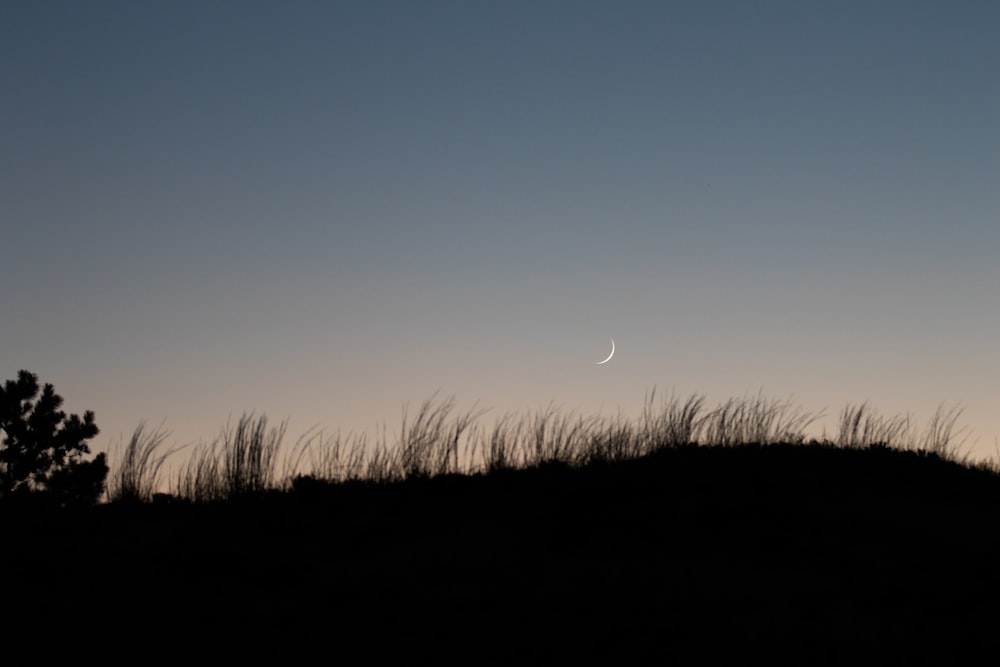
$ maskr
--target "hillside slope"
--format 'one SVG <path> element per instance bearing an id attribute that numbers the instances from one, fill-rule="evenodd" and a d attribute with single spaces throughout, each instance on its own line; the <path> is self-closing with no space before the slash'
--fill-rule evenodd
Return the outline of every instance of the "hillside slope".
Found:
<path id="1" fill-rule="evenodd" d="M 298 491 L 214 506 L 183 505 L 103 506 L 71 513 L 2 512 L 4 546 L 0 564 L 7 577 L 4 626 L 18 642 L 52 628 L 89 639 L 76 650 L 195 652 L 209 645 L 222 656 L 285 654 L 318 646 L 332 658 L 346 651 L 372 660 L 428 658 L 481 662 L 562 662 L 581 659 L 744 658 L 753 654 L 811 664 L 951 659 L 980 647 L 993 650 L 1000 606 L 1000 477 L 931 457 L 885 449 L 843 450 L 826 446 L 688 447 L 663 451 L 644 459 L 572 469 L 558 466 L 473 477 L 445 477 L 384 486 L 299 484 Z"/>

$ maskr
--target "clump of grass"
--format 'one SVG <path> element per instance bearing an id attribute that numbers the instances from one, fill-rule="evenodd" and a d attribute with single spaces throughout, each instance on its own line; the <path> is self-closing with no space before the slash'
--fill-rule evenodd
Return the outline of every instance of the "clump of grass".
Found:
<path id="1" fill-rule="evenodd" d="M 422 404 L 412 422 L 408 421 L 407 411 L 404 406 L 401 433 L 398 445 L 400 473 L 405 477 L 426 477 L 459 472 L 459 447 L 462 436 L 474 421 L 486 411 L 476 411 L 475 406 L 467 412 L 459 414 L 453 419 L 448 419 L 455 406 L 454 398 L 450 397 L 435 405 L 433 396 Z"/>
<path id="2" fill-rule="evenodd" d="M 807 412 L 791 402 L 768 399 L 759 393 L 754 397 L 744 397 L 740 399 L 730 399 L 705 416 L 702 425 L 704 443 L 720 446 L 735 446 L 749 444 L 763 445 L 780 443 L 799 444 L 805 441 L 805 430 L 822 415 Z"/>
<path id="3" fill-rule="evenodd" d="M 586 446 L 585 457 L 577 462 L 582 463 L 623 461 L 641 456 L 642 440 L 638 437 L 636 429 L 630 423 L 620 418 L 600 421 L 591 428 L 591 441 Z"/>
<path id="4" fill-rule="evenodd" d="M 673 393 L 663 401 L 658 409 L 655 404 L 656 388 L 647 394 L 640 420 L 640 427 L 644 451 L 648 453 L 664 448 L 681 446 L 697 442 L 705 420 L 701 415 L 704 407 L 705 396 L 696 394 L 691 396 L 682 403 Z"/>
<path id="5" fill-rule="evenodd" d="M 214 440 L 209 444 L 196 447 L 188 461 L 177 472 L 173 491 L 175 495 L 190 501 L 201 503 L 226 499 L 225 488 L 222 479 L 220 459 L 217 453 L 218 441 Z"/>
<path id="6" fill-rule="evenodd" d="M 967 438 L 968 428 L 964 427 L 956 429 L 956 423 L 964 410 L 957 406 L 946 407 L 943 403 L 937 409 L 926 426 L 923 435 L 916 444 L 919 449 L 947 459 L 967 463 L 970 455 L 965 446 Z"/>
<path id="7" fill-rule="evenodd" d="M 151 431 L 147 430 L 144 420 L 136 427 L 123 451 L 121 459 L 116 466 L 114 475 L 110 478 L 107 493 L 109 502 L 150 502 L 159 489 L 161 469 L 166 459 L 181 448 L 172 448 L 164 450 L 163 445 L 171 433 L 163 429 L 163 424 Z"/>
<path id="8" fill-rule="evenodd" d="M 240 417 L 235 427 L 225 426 L 219 437 L 208 445 L 198 447 L 186 465 L 179 470 L 176 481 L 175 491 L 177 495 L 198 502 L 208 502 L 235 498 L 275 488 L 277 482 L 275 473 L 278 453 L 287 428 L 287 422 L 281 422 L 278 426 L 268 428 L 266 415 L 256 417 L 252 414 L 245 414 Z"/>
<path id="9" fill-rule="evenodd" d="M 834 442 L 837 446 L 850 449 L 867 448 L 876 445 L 891 447 L 904 447 L 909 440 L 908 435 L 911 429 L 909 416 L 897 416 L 885 418 L 875 412 L 866 402 L 857 405 L 847 405 L 840 414 L 839 431 Z"/>
<path id="10" fill-rule="evenodd" d="M 588 447 L 593 448 L 595 441 L 591 434 L 595 425 L 600 422 L 596 418 L 586 419 L 571 413 L 562 414 L 555 406 L 550 404 L 545 410 L 538 411 L 529 421 L 526 434 L 528 440 L 526 466 L 535 466 L 547 463 L 558 463 L 571 464 L 589 460 Z"/>
<path id="11" fill-rule="evenodd" d="M 834 444 L 846 448 L 869 448 L 873 445 L 931 453 L 943 458 L 960 462 L 967 462 L 969 454 L 965 449 L 966 428 L 956 428 L 957 422 L 963 411 L 958 406 L 946 407 L 942 403 L 920 433 L 909 415 L 884 417 L 875 412 L 866 402 L 858 405 L 849 405 L 841 412 L 839 432 Z"/>
<path id="12" fill-rule="evenodd" d="M 489 473 L 521 467 L 521 452 L 520 445 L 523 441 L 523 429 L 522 422 L 516 421 L 513 414 L 506 413 L 496 421 L 491 429 L 483 434 L 477 439 L 483 443 L 481 450 L 485 460 L 483 466 L 484 470 Z"/>
<path id="13" fill-rule="evenodd" d="M 318 438 L 307 445 L 309 456 L 311 475 L 316 478 L 333 482 L 343 482 L 363 479 L 365 475 L 365 462 L 368 439 L 365 434 L 358 436 L 352 434 L 344 437 L 339 432 L 328 436 L 320 434 Z"/>
<path id="14" fill-rule="evenodd" d="M 223 468 L 223 480 L 227 494 L 231 497 L 239 496 L 267 490 L 273 487 L 275 479 L 274 474 L 278 451 L 287 429 L 287 422 L 283 422 L 276 427 L 268 428 L 266 416 L 262 415 L 256 418 L 251 415 L 243 414 L 234 429 L 225 428 L 222 434 Z"/>
<path id="15" fill-rule="evenodd" d="M 987 471 L 1000 474 L 1000 438 L 994 438 L 994 456 L 979 462 L 978 466 Z"/>
<path id="16" fill-rule="evenodd" d="M 386 439 L 384 428 L 381 436 L 376 438 L 368 458 L 365 464 L 365 481 L 381 484 L 399 481 L 405 478 L 399 450 L 388 445 Z"/>

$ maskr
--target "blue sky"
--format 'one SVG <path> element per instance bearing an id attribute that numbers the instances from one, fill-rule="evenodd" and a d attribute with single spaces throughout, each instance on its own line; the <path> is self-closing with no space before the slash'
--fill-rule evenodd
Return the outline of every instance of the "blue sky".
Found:
<path id="1" fill-rule="evenodd" d="M 1000 6 L 990 2 L 11 2 L 0 6 L 0 208 L 5 248 L 0 266 L 0 374 L 9 379 L 22 367 L 53 383 L 71 411 L 96 411 L 99 449 L 143 420 L 166 423 L 180 443 L 211 439 L 228 418 L 252 410 L 290 421 L 291 434 L 315 425 L 357 431 L 397 422 L 403 402 L 418 403 L 437 391 L 504 411 L 557 405 L 587 413 L 637 410 L 649 388 L 706 394 L 714 401 L 759 391 L 835 415 L 844 405 L 867 400 L 884 413 L 928 417 L 941 402 L 962 404 L 980 454 L 991 455 L 999 432 L 1000 179 Z M 611 336 L 619 347 L 613 361 L 597 367 Z"/>

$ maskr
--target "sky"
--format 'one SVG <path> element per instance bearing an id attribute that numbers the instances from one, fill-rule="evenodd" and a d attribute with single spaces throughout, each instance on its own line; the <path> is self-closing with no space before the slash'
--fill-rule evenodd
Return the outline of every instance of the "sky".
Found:
<path id="1" fill-rule="evenodd" d="M 711 403 L 758 392 L 825 414 L 829 431 L 843 406 L 867 401 L 881 413 L 927 419 L 940 404 L 958 405 L 975 455 L 994 456 L 1000 432 L 1000 76 L 1000 4 L 989 1 L 730 2 L 546 1 L 171 2 L 6 0 L 0 8 L 0 380 L 27 369 L 55 387 L 69 412 L 94 411 L 100 431 L 91 448 L 104 451 L 143 421 L 169 429 L 176 445 L 208 441 L 245 411 L 287 421 L 292 438 L 313 426 L 356 433 L 398 425 L 402 411 L 435 395 L 518 415 L 551 405 L 588 415 L 637 414 L 647 392 L 706 395 Z"/>

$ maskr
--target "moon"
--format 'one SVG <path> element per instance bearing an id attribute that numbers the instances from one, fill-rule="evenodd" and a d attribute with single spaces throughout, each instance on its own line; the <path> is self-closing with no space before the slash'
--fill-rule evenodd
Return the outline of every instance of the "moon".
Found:
<path id="1" fill-rule="evenodd" d="M 615 351 L 615 344 L 613 338 L 611 340 L 611 351 L 609 355 L 603 361 L 593 362 L 597 365 L 601 365 L 606 363 L 611 360 L 614 355 Z"/>

